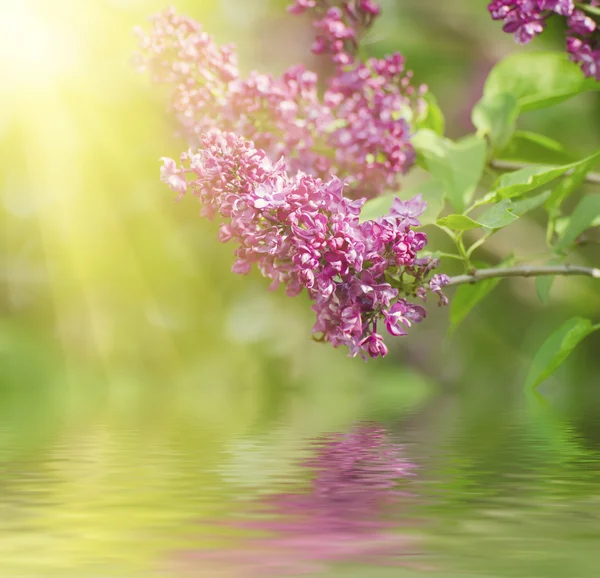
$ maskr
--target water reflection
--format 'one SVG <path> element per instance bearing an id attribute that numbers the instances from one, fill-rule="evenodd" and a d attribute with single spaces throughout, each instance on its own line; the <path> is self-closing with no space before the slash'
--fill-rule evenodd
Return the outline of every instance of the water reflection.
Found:
<path id="1" fill-rule="evenodd" d="M 414 541 L 399 532 L 399 525 L 411 495 L 406 484 L 415 473 L 415 465 L 407 459 L 403 447 L 393 442 L 385 428 L 373 423 L 359 423 L 346 433 L 332 433 L 313 440 L 309 447 L 311 456 L 298 464 L 310 471 L 308 480 L 295 484 L 293 491 L 281 491 L 256 500 L 252 506 L 250 521 L 237 520 L 226 524 L 232 529 L 246 529 L 252 535 L 223 550 L 186 552 L 177 560 L 178 571 L 196 576 L 231 576 L 247 578 L 304 574 L 323 571 L 332 562 L 355 562 L 372 565 L 390 565 L 405 564 L 407 555 L 416 553 Z"/>

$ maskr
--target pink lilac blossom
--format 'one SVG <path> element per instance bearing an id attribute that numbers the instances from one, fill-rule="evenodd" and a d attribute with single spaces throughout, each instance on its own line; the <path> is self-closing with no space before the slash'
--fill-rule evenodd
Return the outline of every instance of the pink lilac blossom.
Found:
<path id="1" fill-rule="evenodd" d="M 336 64 L 344 66 L 354 62 L 361 35 L 370 28 L 374 20 L 380 13 L 380 6 L 372 0 L 295 0 L 293 4 L 288 7 L 289 12 L 295 14 L 309 13 L 313 19 L 313 25 L 318 33 L 311 50 L 316 54 L 328 54 Z"/>
<path id="2" fill-rule="evenodd" d="M 417 256 L 427 243 L 426 234 L 412 229 L 426 205 L 419 196 L 406 202 L 396 199 L 388 216 L 359 223 L 359 215 L 365 199 L 352 200 L 343 196 L 344 183 L 335 177 L 327 181 L 302 173 L 290 175 L 283 160 L 273 163 L 265 152 L 235 134 L 213 130 L 202 136 L 202 148 L 182 154 L 180 167 L 171 159 L 164 158 L 161 179 L 180 195 L 188 191 L 201 200 L 203 216 L 211 218 L 218 214 L 222 219 L 219 237 L 222 242 L 233 240 L 237 243 L 233 273 L 247 274 L 254 264 L 264 276 L 272 280 L 271 289 L 283 284 L 288 295 L 294 296 L 306 289 L 317 318 L 312 332 L 334 346 L 348 346 L 351 356 L 372 357 L 386 356 L 388 350 L 377 328 L 381 321 L 392 335 L 404 335 L 408 327 L 426 317 L 426 309 L 406 299 L 417 296 L 425 298 L 429 274 L 438 264 L 437 260 Z M 440 294 L 445 278 L 435 275 L 428 288 Z"/>
<path id="3" fill-rule="evenodd" d="M 586 5 L 595 8 L 600 6 L 599 0 L 589 0 L 576 3 L 572 0 L 494 0 L 488 4 L 488 9 L 493 19 L 504 21 L 503 31 L 513 34 L 516 41 L 522 44 L 528 43 L 537 35 L 543 32 L 547 19 L 553 16 L 559 16 L 565 18 L 567 24 L 566 49 L 570 59 L 580 65 L 585 76 L 600 80 L 600 34 L 598 30 L 597 13 L 585 13 Z"/>
<path id="4" fill-rule="evenodd" d="M 284 157 L 289 172 L 302 171 L 315 177 L 328 178 L 332 173 L 347 181 L 346 194 L 354 198 L 375 196 L 389 189 L 398 189 L 398 179 L 415 163 L 415 152 L 411 142 L 412 130 L 409 119 L 424 106 L 421 97 L 426 87 L 412 87 L 412 73 L 406 70 L 403 57 L 399 54 L 338 67 L 334 75 L 326 81 L 323 96 L 318 92 L 318 76 L 301 65 L 293 65 L 280 77 L 253 72 L 243 79 L 238 68 L 235 50 L 230 46 L 220 46 L 193 20 L 178 15 L 171 9 L 153 17 L 153 28 L 148 35 L 138 29 L 141 48 L 136 60 L 140 69 L 149 69 L 154 81 L 172 86 L 171 106 L 191 146 L 198 146 L 203 133 L 214 128 L 235 133 L 253 142 L 273 159 Z M 366 23 L 378 13 L 375 3 L 346 2 L 343 8 L 333 7 L 334 13 L 343 12 L 349 18 Z M 313 3 L 309 0 L 302 0 L 297 7 L 309 9 Z M 337 34 L 350 38 L 352 34 L 339 28 Z"/>
<path id="5" fill-rule="evenodd" d="M 312 442 L 312 456 L 300 464 L 311 471 L 310 483 L 301 488 L 269 494 L 255 501 L 253 511 L 260 515 L 249 521 L 228 522 L 227 527 L 252 530 L 252 536 L 237 546 L 222 550 L 200 550 L 178 556 L 179 568 L 201 571 L 207 568 L 231 571 L 231 575 L 247 577 L 299 575 L 326 571 L 328 563 L 343 562 L 393 566 L 406 564 L 416 552 L 409 538 L 398 533 L 397 527 L 406 521 L 405 507 L 411 496 L 400 489 L 415 473 L 415 465 L 406 458 L 403 447 L 395 443 L 385 429 L 378 424 L 358 423 L 349 432 L 327 434 Z"/>

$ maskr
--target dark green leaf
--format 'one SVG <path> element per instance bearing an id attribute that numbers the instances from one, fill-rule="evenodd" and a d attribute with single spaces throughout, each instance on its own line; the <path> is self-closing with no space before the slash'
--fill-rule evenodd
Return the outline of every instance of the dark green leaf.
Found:
<path id="1" fill-rule="evenodd" d="M 592 226 L 600 214 L 600 195 L 585 195 L 581 200 L 569 218 L 564 230 L 555 246 L 555 251 L 563 251 L 572 245 L 576 240 L 579 235 Z"/>
<path id="2" fill-rule="evenodd" d="M 483 172 L 486 152 L 486 144 L 482 139 L 472 136 L 456 142 L 444 138 L 429 130 L 421 130 L 415 136 L 413 140 L 415 147 L 424 160 L 425 167 L 443 187 L 447 198 L 457 212 L 462 212 L 470 201 Z"/>
<path id="3" fill-rule="evenodd" d="M 402 200 L 407 200 L 420 193 L 427 204 L 427 208 L 423 214 L 418 218 L 422 225 L 434 224 L 442 209 L 444 204 L 444 192 L 441 184 L 434 180 L 430 180 L 418 185 L 407 188 L 398 193 L 388 194 L 368 200 L 365 204 L 361 212 L 360 217 L 360 221 L 375 219 L 382 216 L 388 215 L 394 198 L 398 197 Z"/>
<path id="4" fill-rule="evenodd" d="M 576 317 L 569 320 L 547 338 L 535 355 L 525 382 L 525 389 L 531 389 L 535 388 L 552 374 L 567 358 L 580 341 L 593 331 L 592 323 L 587 319 Z"/>
<path id="5" fill-rule="evenodd" d="M 494 155 L 496 159 L 531 164 L 553 164 L 560 165 L 572 162 L 575 160 L 572 155 L 568 153 L 560 143 L 543 135 L 525 131 L 516 131 L 507 146 Z"/>
<path id="6" fill-rule="evenodd" d="M 516 98 L 512 94 L 506 93 L 494 93 L 488 96 L 484 96 L 475 106 L 472 111 L 472 121 L 477 130 L 478 136 L 487 136 L 495 149 L 501 149 L 508 143 L 516 128 L 516 121 L 519 113 L 519 109 Z"/>
<path id="7" fill-rule="evenodd" d="M 588 90 L 600 90 L 600 84 L 593 79 L 585 77 L 578 65 L 569 61 L 566 54 L 553 53 L 527 52 L 519 52 L 509 56 L 496 65 L 490 73 L 484 87 L 484 97 L 489 97 L 494 94 L 509 93 L 515 97 L 521 111 L 532 110 L 556 104 Z"/>

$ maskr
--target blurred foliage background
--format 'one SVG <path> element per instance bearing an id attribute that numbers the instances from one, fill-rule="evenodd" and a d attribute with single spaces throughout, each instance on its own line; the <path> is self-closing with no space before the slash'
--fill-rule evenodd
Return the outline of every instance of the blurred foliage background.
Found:
<path id="1" fill-rule="evenodd" d="M 224 454 L 250 456 L 250 464 L 237 460 L 229 478 L 247 489 L 283 472 L 289 460 L 287 450 L 298 440 L 325 430 L 343 430 L 359 417 L 406 425 L 426 447 L 456 435 L 473 464 L 505 445 L 502 426 L 531 418 L 537 435 L 551 441 L 553 458 L 586 448 L 600 449 L 599 332 L 589 337 L 542 390 L 556 422 L 537 409 L 526 419 L 521 385 L 532 354 L 550 331 L 574 314 L 598 319 L 600 292 L 594 279 L 557 279 L 548 306 L 539 304 L 532 280 L 505 280 L 448 339 L 448 310 L 436 310 L 407 337 L 393 340 L 386 361 L 365 363 L 310 340 L 312 316 L 307 300 L 270 292 L 261 277 L 231 275 L 231 247 L 216 242 L 216 226 L 201 219 L 191 198 L 178 204 L 158 178 L 159 156 L 177 156 L 185 147 L 166 112 L 167 94 L 134 71 L 129 58 L 136 46 L 132 28 L 165 5 L 159 0 L 1 1 L 0 42 L 0 229 L 0 556 L 0 567 L 64 572 L 82 562 L 103 566 L 128 558 L 125 546 L 148 537 L 138 559 L 156 547 L 148 531 L 148 518 L 165 517 L 159 540 L 175 543 L 182 519 L 234 508 L 230 489 L 216 490 Z M 491 65 L 519 47 L 488 17 L 483 0 L 387 0 L 368 49 L 376 55 L 400 49 L 418 81 L 429 84 L 447 118 L 447 133 L 454 138 L 473 130 L 469 117 Z M 297 60 L 320 66 L 306 49 L 313 33 L 307 23 L 286 14 L 284 0 L 177 0 L 174 7 L 202 22 L 221 41 L 238 43 L 242 67 L 278 72 Z M 545 110 L 524 114 L 521 127 L 558 139 L 578 157 L 600 147 L 600 97 L 594 92 Z M 534 215 L 492 238 L 486 247 L 492 262 L 511 254 L 533 254 L 544 247 L 544 228 Z M 561 30 L 550 30 L 526 50 L 562 50 Z M 244 435 L 256 440 L 270 435 L 266 459 L 244 449 Z M 600 250 L 591 242 L 581 253 L 598 267 Z M 25 533 L 28 506 L 34 513 L 36 533 Z M 510 450 L 530 457 L 526 439 Z M 146 491 L 135 491 L 138 473 L 148 480 Z M 443 249 L 445 241 L 432 232 L 430 246 Z M 175 472 L 187 476 L 184 492 Z M 24 562 L 33 547 L 38 558 Z"/>

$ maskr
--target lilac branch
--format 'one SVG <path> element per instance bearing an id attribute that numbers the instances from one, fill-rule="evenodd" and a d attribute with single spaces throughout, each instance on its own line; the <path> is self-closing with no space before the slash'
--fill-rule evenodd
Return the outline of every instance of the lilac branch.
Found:
<path id="1" fill-rule="evenodd" d="M 577 275 L 590 276 L 594 278 L 600 279 L 600 269 L 571 265 L 558 265 L 556 266 L 525 266 L 510 268 L 493 268 L 474 270 L 469 274 L 451 277 L 449 282 L 445 284 L 446 286 L 466 284 L 473 284 L 483 280 L 491 278 L 518 277 L 529 277 L 555 275 L 556 276 L 572 276 Z"/>

